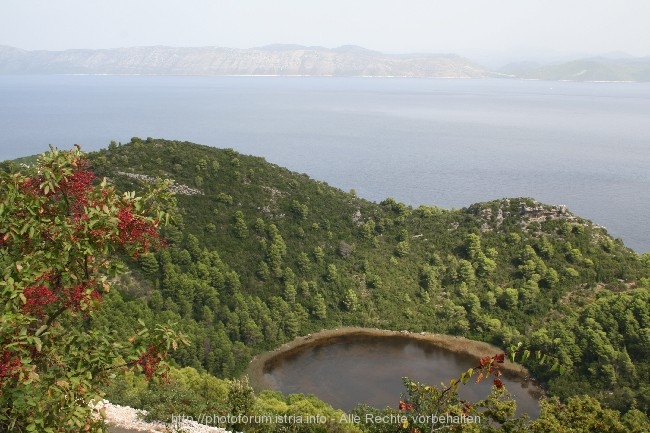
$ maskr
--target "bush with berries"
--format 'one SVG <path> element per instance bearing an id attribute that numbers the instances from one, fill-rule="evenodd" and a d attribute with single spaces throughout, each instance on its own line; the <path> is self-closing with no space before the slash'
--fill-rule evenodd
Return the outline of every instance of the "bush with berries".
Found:
<path id="1" fill-rule="evenodd" d="M 127 369 L 142 371 L 149 379 L 164 373 L 166 353 L 185 339 L 166 325 L 152 330 L 144 328 L 127 341 L 119 341 L 110 331 L 92 329 L 87 325 L 94 311 L 99 308 L 116 275 L 124 269 L 122 258 L 138 256 L 163 245 L 158 229 L 167 215 L 162 209 L 173 201 L 162 183 L 141 198 L 132 193 L 119 194 L 103 180 L 96 179 L 80 149 L 76 147 L 69 151 L 51 150 L 39 157 L 38 163 L 31 167 L 24 166 L 14 172 L 0 171 L 0 309 L 0 431 L 41 432 L 104 431 L 104 421 L 91 411 L 91 404 L 102 398 L 100 386 Z"/>

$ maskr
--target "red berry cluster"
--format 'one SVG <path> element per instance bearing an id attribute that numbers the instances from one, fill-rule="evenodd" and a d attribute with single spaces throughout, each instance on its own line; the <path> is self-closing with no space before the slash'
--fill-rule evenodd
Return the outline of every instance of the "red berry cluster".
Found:
<path id="1" fill-rule="evenodd" d="M 118 225 L 119 231 L 119 242 L 123 245 L 131 245 L 135 244 L 141 246 L 143 253 L 147 253 L 152 246 L 159 246 L 161 245 L 157 230 L 157 221 L 151 223 L 136 215 L 134 215 L 130 207 L 124 207 L 116 214 L 119 221 Z M 139 253 L 135 252 L 133 257 L 138 257 Z"/>
<path id="2" fill-rule="evenodd" d="M 0 357 L 0 379 L 12 377 L 16 375 L 19 371 L 21 366 L 21 362 L 19 358 L 13 356 L 13 353 L 5 349 Z"/>
<path id="3" fill-rule="evenodd" d="M 97 301 L 101 300 L 101 295 L 95 290 L 90 290 L 95 283 L 91 280 L 90 282 L 73 287 L 64 289 L 63 292 L 66 296 L 66 300 L 65 307 L 71 308 L 75 311 L 79 311 L 88 308 L 92 305 L 93 301 Z"/>
<path id="4" fill-rule="evenodd" d="M 26 288 L 23 293 L 26 299 L 26 302 L 22 308 L 24 312 L 38 316 L 43 316 L 44 312 L 43 307 L 54 303 L 58 300 L 58 296 L 48 287 L 45 285 L 39 285 Z"/>
<path id="5" fill-rule="evenodd" d="M 147 380 L 151 380 L 156 373 L 159 369 L 159 365 L 161 361 L 166 355 L 166 353 L 161 353 L 155 345 L 151 345 L 143 355 L 135 361 L 135 366 L 140 366 L 140 367 L 144 373 Z M 164 377 L 167 372 L 163 372 L 159 374 Z"/>
<path id="6" fill-rule="evenodd" d="M 87 170 L 88 162 L 85 160 L 81 160 L 76 170 L 69 176 L 64 177 L 59 184 L 59 190 L 61 194 L 68 198 L 70 203 L 71 209 L 73 215 L 80 215 L 85 212 L 84 207 L 88 206 L 88 193 L 92 188 L 92 182 L 96 177 L 91 171 Z"/>
<path id="7" fill-rule="evenodd" d="M 20 186 L 23 192 L 34 195 L 44 195 L 40 189 L 40 185 L 42 181 L 42 178 L 39 177 L 35 178 L 26 178 Z"/>
<path id="8" fill-rule="evenodd" d="M 88 166 L 89 164 L 87 160 L 80 160 L 76 169 L 70 176 L 64 178 L 59 184 L 60 190 L 70 196 L 77 198 L 84 197 L 85 194 L 91 186 L 93 181 L 96 177 L 92 171 L 88 170 Z"/>

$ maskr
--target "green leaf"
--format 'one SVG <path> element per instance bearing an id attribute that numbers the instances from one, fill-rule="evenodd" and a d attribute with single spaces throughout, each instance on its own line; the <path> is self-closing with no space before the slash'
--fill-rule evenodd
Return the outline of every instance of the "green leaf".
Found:
<path id="1" fill-rule="evenodd" d="M 35 334 L 36 336 L 40 336 L 48 327 L 48 326 L 44 324 L 37 330 Z"/>

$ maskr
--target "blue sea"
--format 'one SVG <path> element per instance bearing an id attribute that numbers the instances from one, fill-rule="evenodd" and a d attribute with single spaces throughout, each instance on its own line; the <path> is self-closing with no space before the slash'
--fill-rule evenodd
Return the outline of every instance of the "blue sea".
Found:
<path id="1" fill-rule="evenodd" d="M 240 152 L 255 155 L 345 190 L 355 189 L 358 195 L 377 202 L 389 196 L 411 205 L 430 204 L 449 209 L 503 197 L 532 197 L 548 204 L 566 204 L 570 210 L 603 226 L 638 252 L 650 252 L 650 83 L 582 83 L 484 79 L 479 80 L 445 79 L 294 77 L 64 76 L 0 76 L 0 160 L 40 153 L 51 144 L 66 149 L 77 143 L 88 151 L 106 147 L 111 140 L 127 143 L 132 136 L 185 140 L 217 147 L 231 147 Z"/>

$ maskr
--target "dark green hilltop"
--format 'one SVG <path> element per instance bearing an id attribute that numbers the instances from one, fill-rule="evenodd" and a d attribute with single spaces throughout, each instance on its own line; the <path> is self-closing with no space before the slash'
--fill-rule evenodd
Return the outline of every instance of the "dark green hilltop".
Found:
<path id="1" fill-rule="evenodd" d="M 538 350 L 559 361 L 566 373 L 531 361 L 526 365 L 551 395 L 565 401 L 573 395 L 590 394 L 603 406 L 625 413 L 633 409 L 650 414 L 650 254 L 638 255 L 595 223 L 573 214 L 563 206 L 542 204 L 530 198 L 505 198 L 450 211 L 429 204 L 414 208 L 390 198 L 375 203 L 252 156 L 187 142 L 133 138 L 129 144 L 115 144 L 89 155 L 94 172 L 124 191 L 143 189 L 156 178 L 173 179 L 178 206 L 172 223 L 163 230 L 169 247 L 131 263 L 131 272 L 120 281 L 120 290 L 110 292 L 100 313 L 88 325 L 110 328 L 127 338 L 137 327 L 138 318 L 150 325 L 171 321 L 192 338 L 191 345 L 172 353 L 176 363 L 225 378 L 238 376 L 254 355 L 275 348 L 300 335 L 344 325 L 457 335 L 483 341 L 505 348 L 520 342 L 533 352 Z"/>

